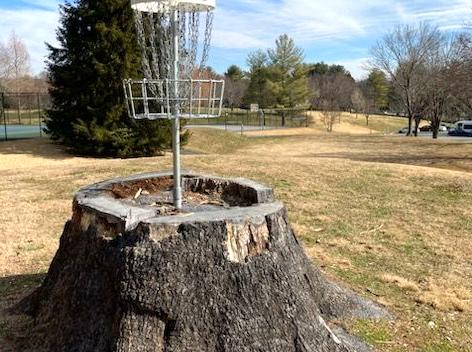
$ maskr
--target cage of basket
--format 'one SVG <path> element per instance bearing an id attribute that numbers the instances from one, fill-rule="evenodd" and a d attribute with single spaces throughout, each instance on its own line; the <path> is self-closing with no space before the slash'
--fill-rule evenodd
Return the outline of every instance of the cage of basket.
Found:
<path id="1" fill-rule="evenodd" d="M 142 60 L 142 70 L 145 77 L 141 80 L 133 80 L 129 79 L 124 81 L 124 89 L 127 106 L 130 117 L 137 119 L 168 119 L 181 118 L 185 119 L 200 118 L 215 118 L 221 115 L 224 90 L 224 80 L 203 79 L 202 73 L 208 59 L 213 23 L 213 11 L 216 6 L 215 0 L 187 0 L 183 1 L 175 0 L 132 0 L 131 5 L 134 11 L 135 24 Z"/>
<path id="2" fill-rule="evenodd" d="M 200 119 L 217 118 L 221 116 L 224 91 L 224 80 L 196 79 L 181 79 L 177 81 L 170 79 L 152 80 L 145 79 L 141 80 L 128 80 L 124 81 L 124 88 L 129 116 L 137 120 L 144 119 L 154 120 L 159 119 L 171 119 L 175 118 L 175 105 L 179 106 L 179 119 Z M 173 87 L 177 84 L 179 86 L 177 97 L 173 92 Z"/>
<path id="3" fill-rule="evenodd" d="M 180 162 L 180 119 L 216 118 L 221 115 L 224 93 L 224 81 L 201 77 L 208 60 L 216 0 L 131 0 L 131 6 L 134 11 L 134 16 L 138 42 L 141 51 L 143 80 L 126 79 L 123 83 L 127 108 L 130 117 L 137 120 L 144 119 L 152 120 L 163 119 L 173 120 L 174 207 L 180 209 L 182 205 Z"/>

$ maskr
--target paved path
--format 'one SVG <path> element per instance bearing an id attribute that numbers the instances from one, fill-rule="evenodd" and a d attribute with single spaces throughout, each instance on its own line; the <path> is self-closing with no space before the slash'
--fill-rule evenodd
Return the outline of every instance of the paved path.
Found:
<path id="1" fill-rule="evenodd" d="M 448 136 L 446 132 L 445 134 L 444 132 L 439 134 L 438 139 L 442 140 L 446 140 L 455 141 L 466 143 L 472 143 L 472 138 L 470 137 L 460 137 Z M 419 132 L 417 138 L 427 138 L 432 139 L 432 132 Z M 400 137 L 407 137 L 403 134 L 395 133 L 396 134 L 392 134 L 392 135 Z M 414 138 L 416 137 L 411 137 Z"/>
<path id="2" fill-rule="evenodd" d="M 199 128 L 208 128 L 215 129 L 224 130 L 232 132 L 241 132 L 241 131 L 243 127 L 243 132 L 246 131 L 272 130 L 287 129 L 287 127 L 276 127 L 264 126 L 266 127 L 262 128 L 259 126 L 247 126 L 245 125 L 241 127 L 241 125 L 220 125 L 216 124 L 206 125 L 194 125 L 190 124 L 185 126 L 188 128 L 192 128 L 190 129 Z"/>

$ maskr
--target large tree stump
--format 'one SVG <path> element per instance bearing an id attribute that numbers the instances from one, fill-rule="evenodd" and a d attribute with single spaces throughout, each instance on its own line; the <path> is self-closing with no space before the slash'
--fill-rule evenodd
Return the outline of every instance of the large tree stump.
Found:
<path id="1" fill-rule="evenodd" d="M 29 312 L 34 316 L 35 324 L 30 351 L 107 351 L 226 352 L 355 351 L 355 342 L 346 334 L 337 335 L 324 321 L 348 317 L 382 317 L 385 312 L 351 292 L 327 281 L 318 269 L 310 263 L 292 230 L 283 204 L 274 201 L 271 189 L 245 180 L 231 180 L 187 174 L 183 178 L 185 205 L 183 211 L 177 213 L 171 206 L 171 174 L 148 174 L 100 183 L 79 191 L 74 200 L 72 219 L 66 224 L 59 248 L 42 287 L 29 299 Z"/>

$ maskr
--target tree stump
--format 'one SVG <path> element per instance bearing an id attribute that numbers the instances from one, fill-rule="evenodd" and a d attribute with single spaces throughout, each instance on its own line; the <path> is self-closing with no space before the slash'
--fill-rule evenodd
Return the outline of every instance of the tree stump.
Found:
<path id="1" fill-rule="evenodd" d="M 347 334 L 334 332 L 325 321 L 350 317 L 385 317 L 383 310 L 349 291 L 327 281 L 306 256 L 291 227 L 283 204 L 274 200 L 271 189 L 247 180 L 231 180 L 188 173 L 183 176 L 184 208 L 180 212 L 172 207 L 172 176 L 168 174 L 149 174 L 108 181 L 78 191 L 73 204 L 73 217 L 65 226 L 58 251 L 43 284 L 28 301 L 28 311 L 34 318 L 35 326 L 28 350 L 40 351 L 187 352 L 250 352 L 357 351 L 367 348 Z"/>

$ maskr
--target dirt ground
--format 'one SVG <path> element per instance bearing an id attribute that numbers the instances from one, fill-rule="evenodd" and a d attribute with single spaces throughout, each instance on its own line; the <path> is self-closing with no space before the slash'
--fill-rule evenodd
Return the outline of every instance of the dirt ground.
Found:
<path id="1" fill-rule="evenodd" d="M 331 278 L 388 307 L 396 319 L 392 322 L 350 321 L 345 323 L 347 328 L 360 336 L 380 351 L 472 351 L 472 192 L 472 143 L 383 136 L 379 133 L 347 135 L 340 132 L 328 135 L 317 126 L 308 129 L 290 130 L 277 136 L 241 136 L 213 130 L 195 130 L 183 157 L 184 168 L 225 176 L 250 178 L 273 186 L 277 196 L 287 205 L 292 223 L 308 254 Z M 27 333 L 29 320 L 22 316 L 10 316 L 4 311 L 39 285 L 55 253 L 63 226 L 71 214 L 71 202 L 74 192 L 81 187 L 104 179 L 144 172 L 170 170 L 171 156 L 122 160 L 73 157 L 47 139 L 0 143 L 0 296 L 0 351 L 9 351 L 15 339 Z"/>

